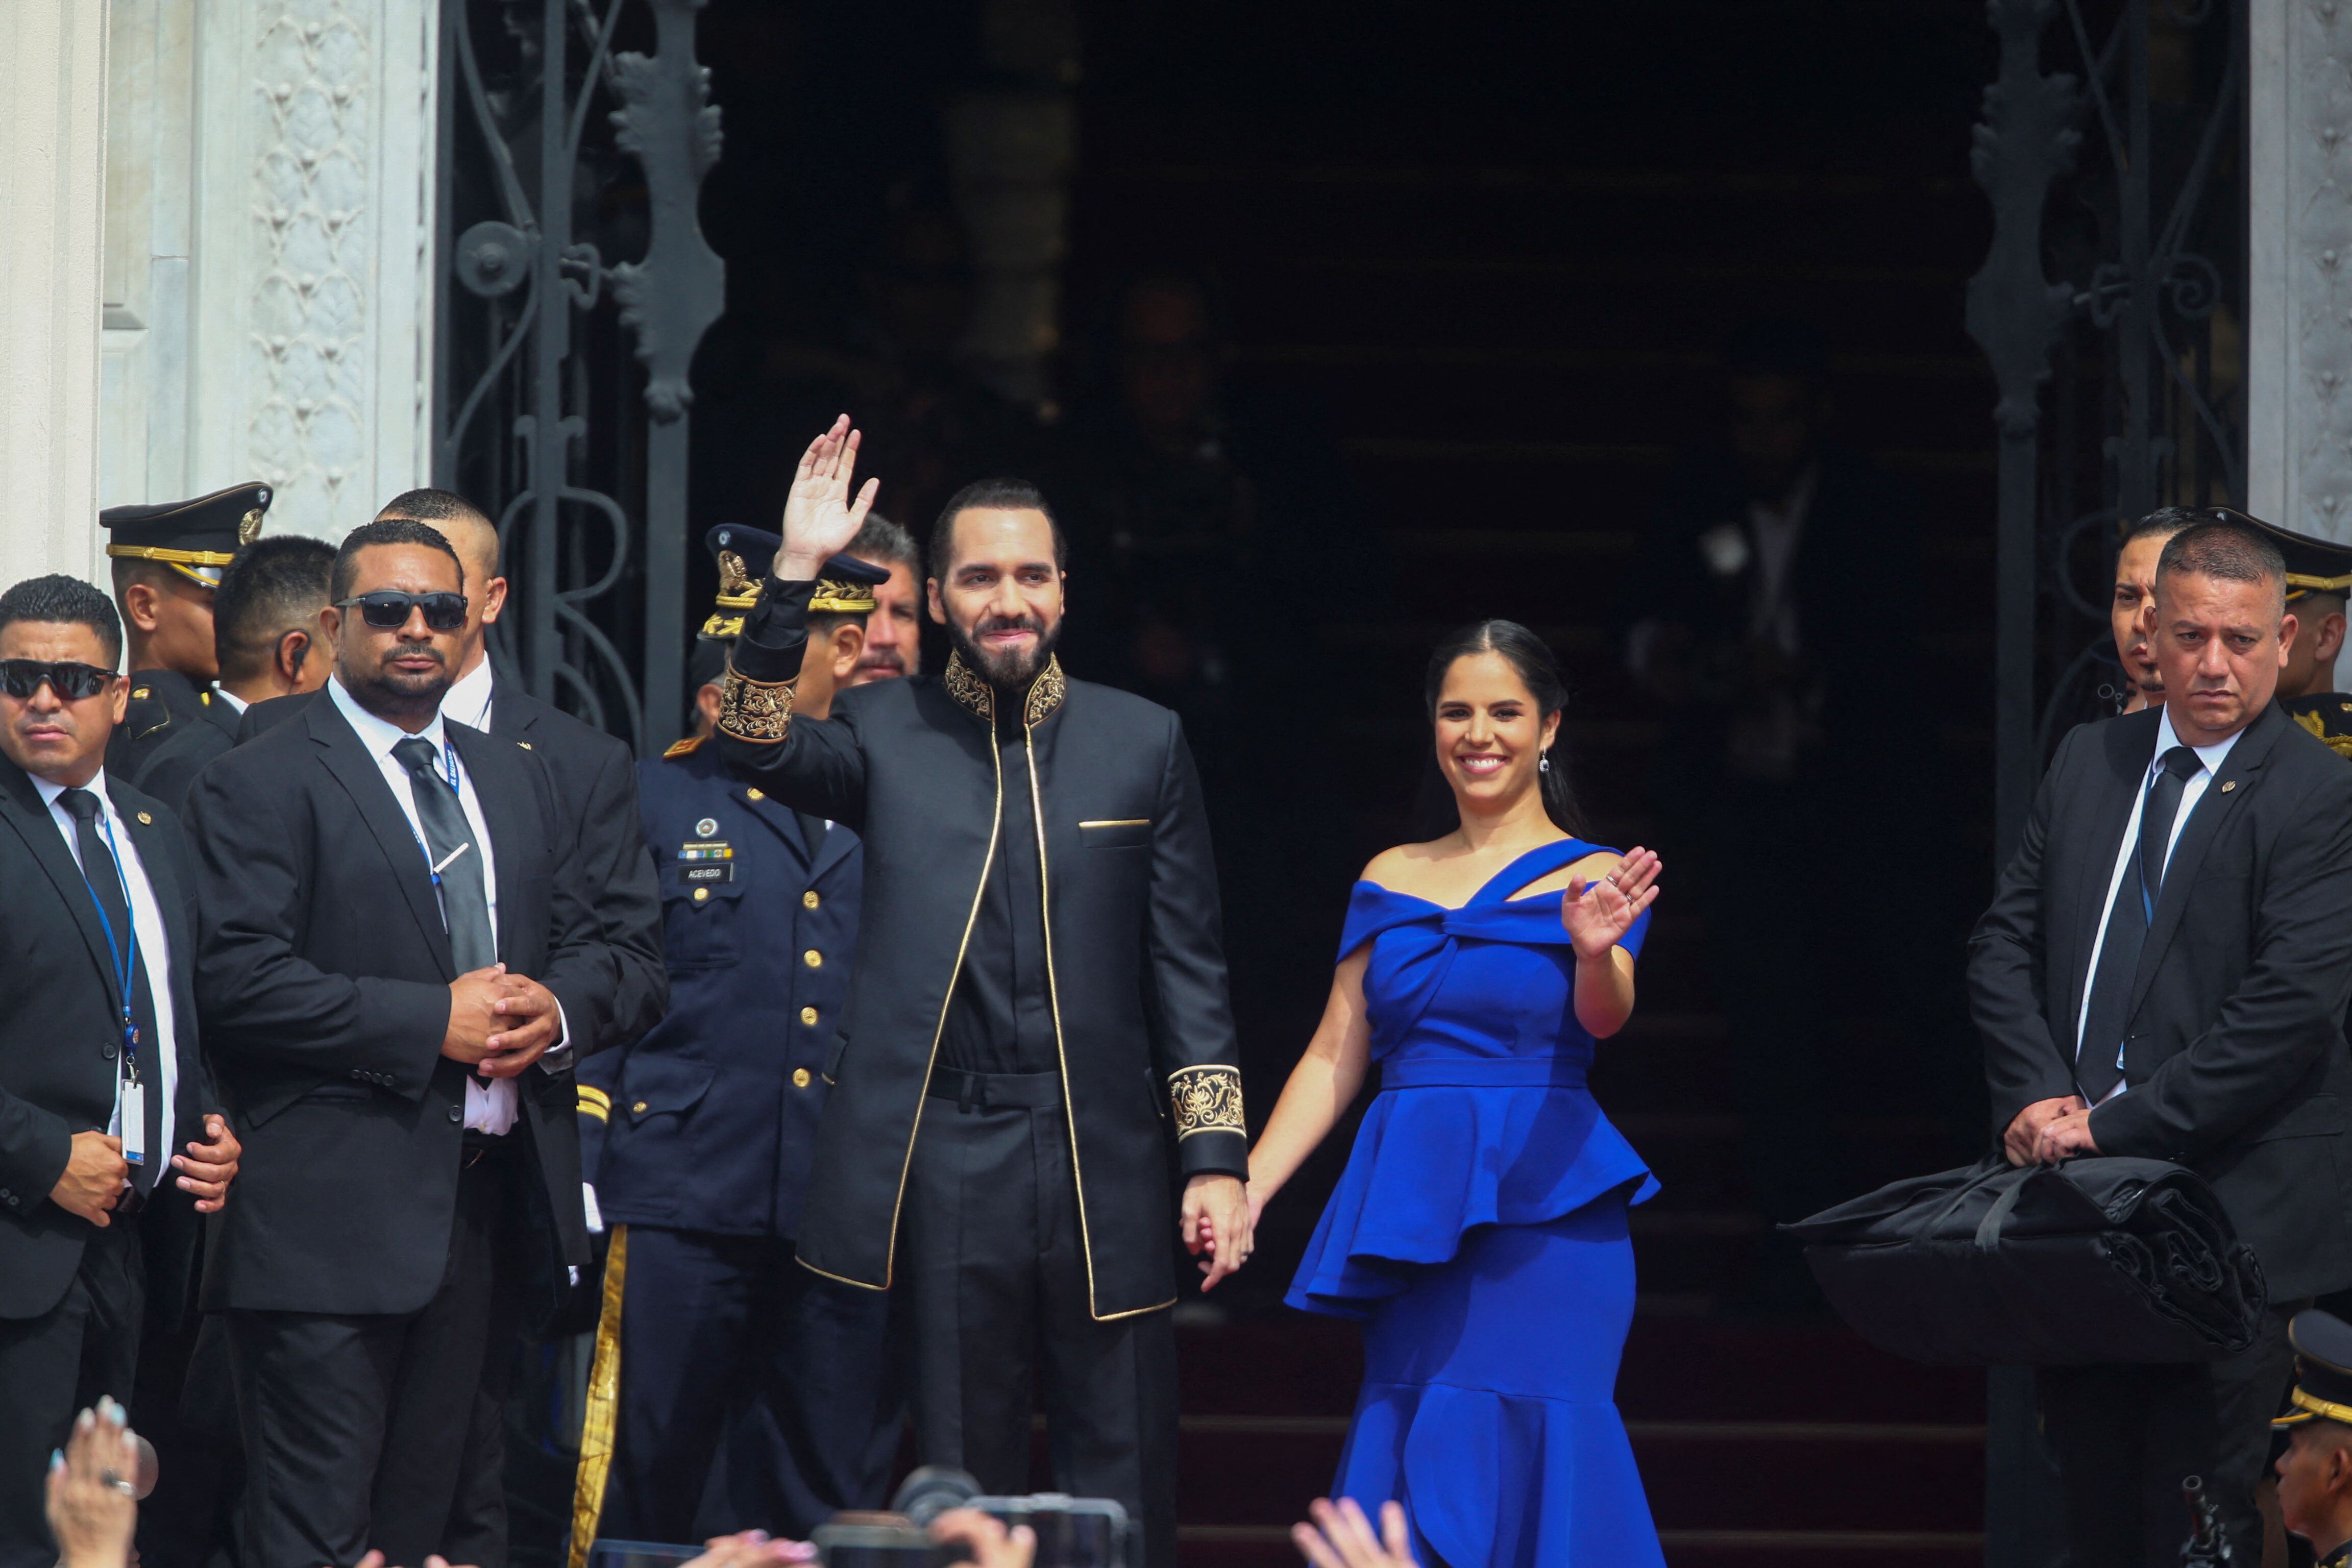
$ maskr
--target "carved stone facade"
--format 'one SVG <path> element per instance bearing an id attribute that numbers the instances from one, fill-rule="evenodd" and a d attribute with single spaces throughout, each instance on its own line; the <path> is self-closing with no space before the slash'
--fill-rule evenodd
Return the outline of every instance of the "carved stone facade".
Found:
<path id="1" fill-rule="evenodd" d="M 270 530 L 335 537 L 370 517 L 387 496 L 424 481 L 429 466 L 437 5 L 396 0 L 114 0 L 108 162 L 107 325 L 101 503 L 178 498 L 251 478 L 276 487 Z"/>
<path id="2" fill-rule="evenodd" d="M 2352 540 L 2352 5 L 2343 0 L 2252 0 L 2250 11 L 2250 232 L 2248 503 L 2253 513 L 2308 533 Z"/>

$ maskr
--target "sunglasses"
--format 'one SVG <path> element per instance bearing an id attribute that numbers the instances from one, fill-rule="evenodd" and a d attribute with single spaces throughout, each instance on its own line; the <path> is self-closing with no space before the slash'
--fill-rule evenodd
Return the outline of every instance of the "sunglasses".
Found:
<path id="1" fill-rule="evenodd" d="M 45 681 L 62 700 L 88 700 L 106 692 L 117 677 L 112 670 L 71 661 L 47 662 L 21 658 L 0 660 L 0 690 L 14 699 L 30 700 Z"/>
<path id="2" fill-rule="evenodd" d="M 466 620 L 467 600 L 462 593 L 440 592 L 415 595 L 400 591 L 387 590 L 373 592 L 337 603 L 338 609 L 357 606 L 366 626 L 380 630 L 396 630 L 405 626 L 413 610 L 421 610 L 427 628 L 436 632 L 453 632 L 462 629 Z"/>

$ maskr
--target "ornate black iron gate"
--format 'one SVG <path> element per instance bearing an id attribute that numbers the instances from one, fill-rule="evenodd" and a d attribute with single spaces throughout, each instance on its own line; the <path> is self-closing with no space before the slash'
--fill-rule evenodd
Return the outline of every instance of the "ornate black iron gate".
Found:
<path id="1" fill-rule="evenodd" d="M 1974 137 L 1973 169 L 1994 210 L 1994 242 L 1968 294 L 1968 329 L 1986 353 L 1997 384 L 1998 486 L 1995 849 L 2004 861 L 2017 843 L 2050 748 L 2071 723 L 2113 711 L 2122 693 L 2107 616 L 2119 523 L 2167 504 L 2243 503 L 2245 437 L 2242 353 L 2247 268 L 2243 113 L 2248 46 L 2243 0 L 1988 0 L 2000 61 Z M 2065 1559 L 2053 1475 L 2036 1438 L 2030 1376 L 2021 1371 L 1996 1371 L 1990 1387 L 1986 1561 L 1990 1568 L 2057 1568 Z"/>
<path id="2" fill-rule="evenodd" d="M 435 483 L 467 495 L 498 521 L 512 599 L 494 631 L 493 648 L 535 692 L 647 751 L 677 736 L 683 707 L 689 364 L 704 332 L 724 308 L 724 264 L 703 240 L 696 211 L 700 184 L 720 151 L 719 121 L 692 46 L 699 0 L 443 0 Z M 624 29 L 652 33 L 652 54 L 620 49 Z"/>

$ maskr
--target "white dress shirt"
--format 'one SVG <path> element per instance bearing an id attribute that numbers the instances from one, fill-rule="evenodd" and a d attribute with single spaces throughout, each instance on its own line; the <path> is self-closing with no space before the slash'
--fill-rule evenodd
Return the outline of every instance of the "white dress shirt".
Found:
<path id="1" fill-rule="evenodd" d="M 424 829 L 415 806 L 412 774 L 393 751 L 400 742 L 412 738 L 410 732 L 362 709 L 335 677 L 331 677 L 325 690 L 375 760 L 415 835 L 420 857 L 425 857 Z M 498 932 L 499 910 L 494 851 L 470 773 L 464 769 L 446 738 L 443 712 L 437 710 L 430 723 L 413 736 L 431 742 L 446 765 L 457 773 L 457 796 L 478 855 L 494 942 Z M 511 1131 L 519 1113 L 519 1095 L 513 1079 L 467 1077 L 465 1127 L 500 1136 Z M 558 1004 L 559 1043 L 548 1054 L 568 1047 L 568 1026 Z"/>
<path id="2" fill-rule="evenodd" d="M 211 687 L 210 695 L 214 700 L 226 704 L 232 713 L 241 716 L 250 705 L 247 700 L 229 692 L 216 681 Z"/>
<path id="3" fill-rule="evenodd" d="M 87 786 L 101 804 L 97 826 L 103 837 L 112 827 L 111 845 L 127 893 L 139 954 L 154 1005 L 156 1040 L 141 1045 L 152 1053 L 141 1062 L 143 1073 L 152 1062 L 157 1072 L 146 1081 L 148 1093 L 161 1093 L 160 1148 L 146 1151 L 146 1163 L 160 1184 L 170 1170 L 169 1162 L 175 1149 L 173 1114 L 176 1082 L 175 1018 L 169 971 L 169 946 L 161 912 L 132 836 L 114 826 L 115 812 L 102 768 Z M 59 830 L 77 866 L 80 863 L 77 819 L 58 802 L 68 787 L 35 776 L 32 782 Z M 121 1135 L 121 1073 L 118 1067 L 116 1106 L 108 1131 Z"/>
<path id="4" fill-rule="evenodd" d="M 491 728 L 493 692 L 493 672 L 486 656 L 474 668 L 455 681 L 445 694 L 441 708 L 441 717 L 486 732 Z"/>
<path id="5" fill-rule="evenodd" d="M 2141 817 L 2163 756 L 2181 743 L 2170 722 L 2168 710 L 2160 715 L 2151 758 L 2124 828 L 2083 981 L 2083 1000 L 2077 1020 L 2076 1057 L 2083 1049 L 2092 988 L 2112 910 L 2137 854 Z M 2202 766 L 2184 780 L 2182 795 L 2166 845 L 2166 864 L 2184 827 L 2243 730 L 2221 742 L 2193 749 Z M 2107 1098 L 2124 1092 L 2125 1086 L 2119 1081 Z"/>

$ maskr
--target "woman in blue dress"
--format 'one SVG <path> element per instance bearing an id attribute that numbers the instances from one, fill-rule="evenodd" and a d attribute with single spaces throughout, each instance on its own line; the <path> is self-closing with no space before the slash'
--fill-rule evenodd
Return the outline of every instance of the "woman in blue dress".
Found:
<path id="1" fill-rule="evenodd" d="M 1402 1503 L 1423 1563 L 1468 1568 L 1652 1568 L 1664 1561 L 1612 1389 L 1635 1299 L 1627 1209 L 1657 1191 L 1645 1165 L 1601 1112 L 1585 1082 L 1596 1043 L 1624 1026 L 1660 863 L 1643 848 L 1622 856 L 1580 839 L 1564 767 L 1552 760 L 1566 691 L 1542 641 L 1515 622 L 1486 621 L 1450 637 L 1433 657 L 1427 684 L 1436 759 L 1459 814 L 1454 832 L 1377 856 L 1354 889 L 1327 1013 L 1249 1160 L 1254 1201 L 1270 1199 L 1340 1119 L 1374 1066 L 1381 1079 L 1341 1180 L 1315 1233 L 1287 1299 L 1294 1306 L 1364 1321 L 1366 1372 L 1332 1496 Z"/>

